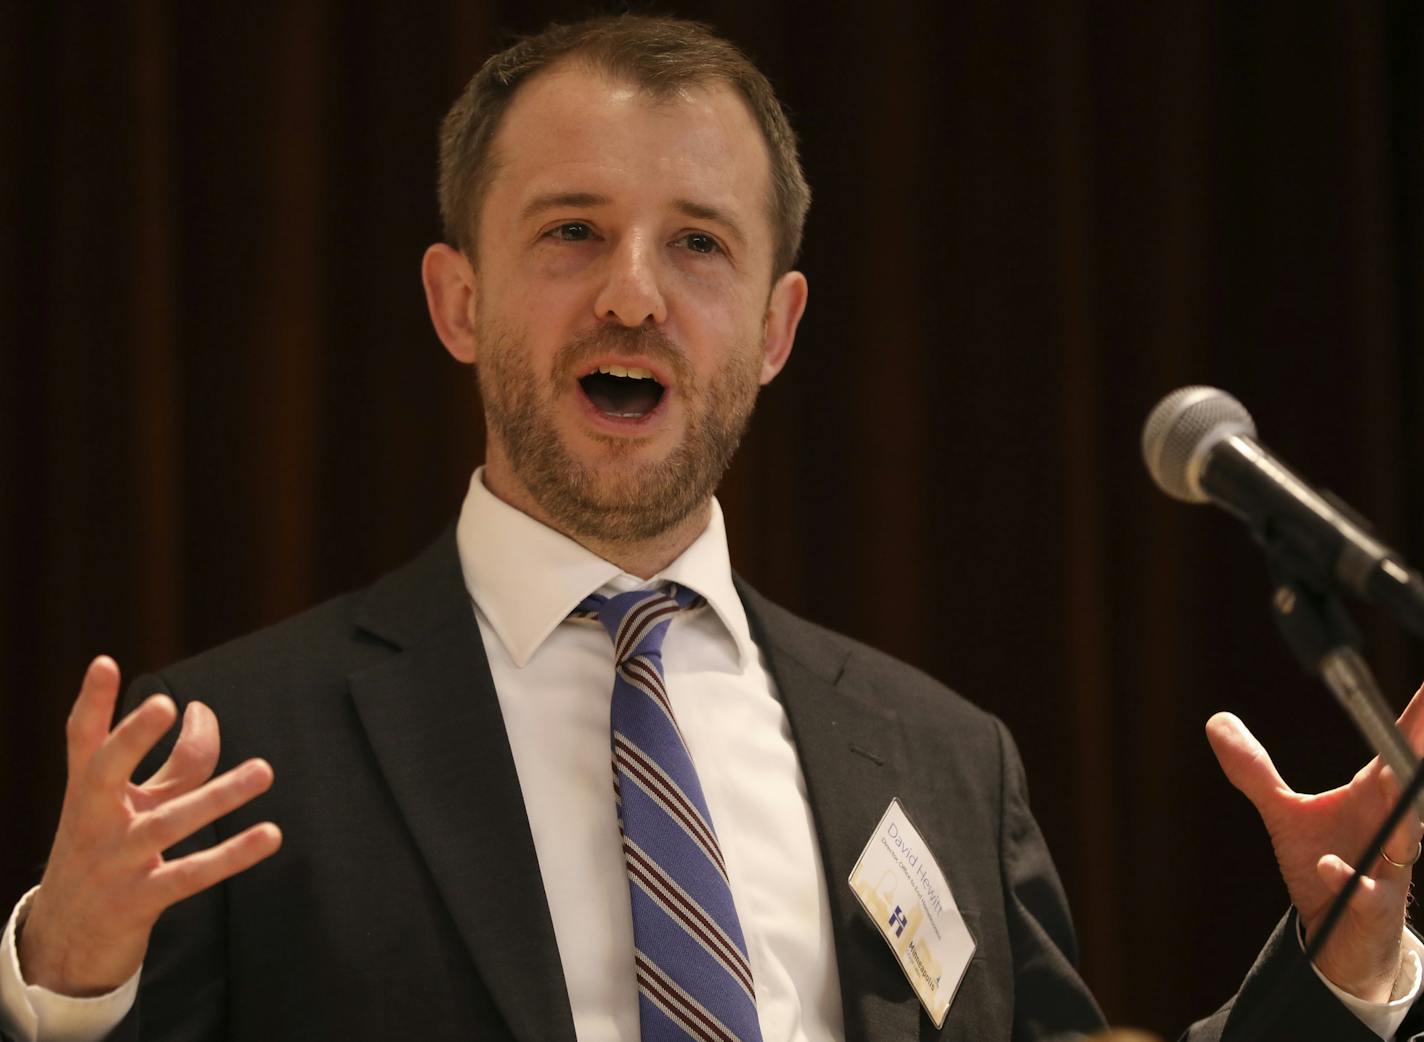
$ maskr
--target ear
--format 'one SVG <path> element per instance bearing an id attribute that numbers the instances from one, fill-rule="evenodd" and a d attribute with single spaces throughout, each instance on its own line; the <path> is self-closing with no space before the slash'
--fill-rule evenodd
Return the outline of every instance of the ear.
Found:
<path id="1" fill-rule="evenodd" d="M 764 323 L 763 361 L 760 376 L 760 384 L 765 385 L 775 378 L 787 362 L 793 346 L 796 330 L 807 305 L 808 283 L 802 272 L 792 271 L 783 275 L 773 286 Z"/>
<path id="2" fill-rule="evenodd" d="M 451 355 L 461 363 L 472 364 L 476 361 L 477 346 L 474 321 L 475 313 L 475 275 L 472 267 L 465 255 L 448 244 L 438 243 L 429 247 L 423 257 L 421 273 L 431 320 L 437 334 Z"/>

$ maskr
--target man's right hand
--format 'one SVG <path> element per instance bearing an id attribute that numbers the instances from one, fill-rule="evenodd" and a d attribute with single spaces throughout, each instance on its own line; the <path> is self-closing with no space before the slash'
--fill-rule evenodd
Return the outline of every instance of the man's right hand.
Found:
<path id="1" fill-rule="evenodd" d="M 269 789 L 274 775 L 267 762 L 253 758 L 213 779 L 219 753 L 219 725 L 212 711 L 197 701 L 188 705 L 179 736 L 165 764 L 142 785 L 129 781 L 142 759 L 171 728 L 177 714 L 173 700 L 161 693 L 147 699 L 110 731 L 119 691 L 119 669 L 112 659 L 102 656 L 91 662 L 67 723 L 68 776 L 62 812 L 47 866 L 19 940 L 20 965 L 25 981 L 68 996 L 102 995 L 119 987 L 141 967 L 154 923 L 166 908 L 245 869 L 275 852 L 282 842 L 279 828 L 265 821 L 208 849 L 165 862 L 163 851 Z"/>

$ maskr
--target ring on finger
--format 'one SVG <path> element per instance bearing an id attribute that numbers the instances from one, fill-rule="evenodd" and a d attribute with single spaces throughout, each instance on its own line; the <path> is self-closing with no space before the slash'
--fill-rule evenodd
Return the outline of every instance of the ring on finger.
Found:
<path id="1" fill-rule="evenodd" d="M 1407 869 L 1412 867 L 1415 863 L 1419 861 L 1422 853 L 1424 853 L 1424 844 L 1416 840 L 1416 848 L 1412 855 L 1407 861 L 1403 862 L 1396 861 L 1382 848 L 1380 852 L 1382 857 L 1390 864 L 1399 869 Z"/>

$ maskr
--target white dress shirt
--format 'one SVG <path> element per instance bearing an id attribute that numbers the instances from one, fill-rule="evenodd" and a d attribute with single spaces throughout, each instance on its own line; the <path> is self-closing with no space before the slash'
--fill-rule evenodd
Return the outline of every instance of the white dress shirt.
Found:
<path id="1" fill-rule="evenodd" d="M 817 1042 L 844 1038 L 828 898 L 803 778 L 786 718 L 732 582 L 721 511 L 714 501 L 709 526 L 665 571 L 645 583 L 492 496 L 475 473 L 456 531 L 462 569 L 473 601 L 512 750 L 547 898 L 579 1042 L 639 1042 L 630 901 L 612 788 L 609 717 L 613 670 L 611 641 L 598 623 L 568 621 L 568 615 L 589 593 L 615 594 L 676 581 L 704 596 L 707 607 L 675 615 L 661 649 L 670 701 L 691 753 L 722 850 L 755 981 L 758 1014 L 765 1042 Z"/>
<path id="2" fill-rule="evenodd" d="M 608 715 L 612 684 L 612 648 L 600 625 L 568 621 L 567 615 L 590 592 L 614 594 L 674 581 L 704 596 L 706 607 L 675 616 L 662 649 L 672 706 L 692 755 L 722 848 L 755 979 L 758 1014 L 765 1042 L 842 1042 L 844 1035 L 829 906 L 804 783 L 787 721 L 732 582 L 721 511 L 714 501 L 708 528 L 664 572 L 645 583 L 492 496 L 476 471 L 456 527 L 459 556 L 497 691 L 530 824 L 579 1042 L 639 1042 L 630 904 L 612 793 Z M 0 1025 L 23 1042 L 98 1042 L 128 1011 L 136 995 L 137 975 L 116 992 L 96 999 L 71 999 L 23 982 L 13 939 L 32 895 L 25 895 L 0 938 Z M 1327 985 L 1380 1038 L 1390 1039 L 1420 991 L 1423 948 L 1407 930 L 1406 954 L 1390 1004 L 1365 1003 Z"/>

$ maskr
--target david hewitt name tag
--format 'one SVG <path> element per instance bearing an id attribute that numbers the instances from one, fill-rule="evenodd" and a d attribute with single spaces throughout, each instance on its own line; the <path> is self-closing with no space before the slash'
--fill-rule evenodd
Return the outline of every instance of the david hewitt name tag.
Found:
<path id="1" fill-rule="evenodd" d="M 848 883 L 894 954 L 918 998 L 937 1029 L 943 1026 L 950 1005 L 976 948 L 945 877 L 917 830 L 913 827 L 897 798 L 892 800 L 853 869 Z"/>

